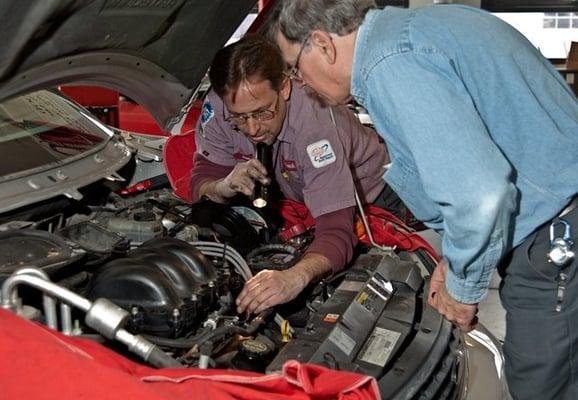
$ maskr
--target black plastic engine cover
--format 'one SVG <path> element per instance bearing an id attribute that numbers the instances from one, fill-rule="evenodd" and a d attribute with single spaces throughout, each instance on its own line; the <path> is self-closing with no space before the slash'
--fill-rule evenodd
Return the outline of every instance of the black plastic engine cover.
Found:
<path id="1" fill-rule="evenodd" d="M 154 249 L 162 253 L 169 253 L 179 258 L 182 262 L 189 270 L 193 278 L 199 282 L 206 283 L 216 278 L 216 272 L 212 263 L 195 247 L 185 242 L 178 239 L 167 237 L 150 240 L 142 245 L 141 249 Z"/>
<path id="2" fill-rule="evenodd" d="M 137 306 L 147 308 L 156 307 L 177 308 L 181 305 L 182 301 L 173 285 L 158 267 L 152 263 L 141 259 L 124 258 L 110 262 L 96 273 L 91 281 L 87 294 L 90 299 L 105 298 L 130 311 L 130 306 Z"/>
<path id="3" fill-rule="evenodd" d="M 182 331 L 192 326 L 197 318 L 206 312 L 198 307 L 198 302 L 193 301 L 193 295 L 198 295 L 204 300 L 209 302 L 216 297 L 207 290 L 215 290 L 205 284 L 213 281 L 217 275 L 212 263 L 201 254 L 194 246 L 176 239 L 160 239 L 148 243 L 131 252 L 125 257 L 109 262 L 97 270 L 89 283 L 86 294 L 89 299 L 107 298 L 131 313 L 131 318 L 129 327 L 132 331 L 167 337 L 179 335 Z"/>
<path id="4" fill-rule="evenodd" d="M 185 299 L 197 291 L 200 283 L 195 279 L 187 265 L 177 256 L 169 252 L 159 252 L 158 249 L 143 248 L 131 255 L 131 258 L 138 262 L 147 263 L 151 263 L 161 271 L 170 282 L 173 288 L 181 299 Z"/>

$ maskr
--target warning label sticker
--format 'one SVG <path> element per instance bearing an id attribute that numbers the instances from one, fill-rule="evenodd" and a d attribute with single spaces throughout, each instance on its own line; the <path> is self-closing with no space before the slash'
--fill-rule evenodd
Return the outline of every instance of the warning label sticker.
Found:
<path id="1" fill-rule="evenodd" d="M 383 367 L 384 367 L 394 349 L 397 342 L 401 335 L 401 333 L 389 330 L 384 328 L 376 327 L 361 353 L 359 359 L 366 362 Z"/>

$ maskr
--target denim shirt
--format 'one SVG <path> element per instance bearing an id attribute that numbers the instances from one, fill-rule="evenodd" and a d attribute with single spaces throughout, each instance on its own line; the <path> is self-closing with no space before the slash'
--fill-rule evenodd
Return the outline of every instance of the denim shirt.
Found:
<path id="1" fill-rule="evenodd" d="M 446 286 L 451 296 L 460 302 L 477 303 L 485 295 L 493 270 L 503 256 L 540 226 L 559 213 L 578 191 L 578 104 L 576 98 L 560 75 L 520 33 L 497 18 L 479 9 L 456 5 L 440 5 L 417 9 L 388 8 L 369 11 L 357 34 L 350 93 L 367 109 L 377 129 L 387 143 L 392 163 L 384 177 L 415 215 L 427 225 L 441 233 L 443 254 L 449 264 Z"/>

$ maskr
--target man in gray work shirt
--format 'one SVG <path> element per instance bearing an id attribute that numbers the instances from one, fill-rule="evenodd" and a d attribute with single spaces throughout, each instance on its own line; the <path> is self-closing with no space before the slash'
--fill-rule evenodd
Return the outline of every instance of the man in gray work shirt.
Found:
<path id="1" fill-rule="evenodd" d="M 284 73 L 285 65 L 276 47 L 258 36 L 251 36 L 221 50 L 216 56 L 209 73 L 214 92 L 209 93 L 205 101 L 196 136 L 197 150 L 192 177 L 192 193 L 195 200 L 204 195 L 217 202 L 226 202 L 239 193 L 251 196 L 256 180 L 266 184 L 275 179 L 286 198 L 305 203 L 316 222 L 315 239 L 300 262 L 286 271 L 264 270 L 248 281 L 237 300 L 238 312 L 257 312 L 293 299 L 312 281 L 330 273 L 342 269 L 351 258 L 356 241 L 354 225 L 355 188 L 364 202 L 373 203 L 385 197 L 394 203 L 400 200 L 387 189 L 383 180 L 384 167 L 389 161 L 385 147 L 373 130 L 362 125 L 347 107 L 328 107 L 290 80 Z M 264 166 L 255 159 L 255 146 L 258 142 L 272 146 L 272 175 L 268 176 Z"/>

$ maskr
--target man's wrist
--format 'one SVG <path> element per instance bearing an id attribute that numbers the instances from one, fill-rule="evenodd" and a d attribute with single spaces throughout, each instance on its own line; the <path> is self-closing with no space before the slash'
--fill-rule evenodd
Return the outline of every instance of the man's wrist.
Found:
<path id="1" fill-rule="evenodd" d="M 204 183 L 199 190 L 199 195 L 207 197 L 213 201 L 220 203 L 226 203 L 230 198 L 234 196 L 234 191 L 232 194 L 227 192 L 228 183 L 225 182 L 225 178 L 221 178 L 216 180 Z"/>
<path id="2" fill-rule="evenodd" d="M 216 181 L 215 184 L 214 189 L 215 187 L 216 194 L 225 200 L 227 200 L 235 196 L 236 192 L 232 189 L 231 188 L 229 182 L 226 177 Z"/>
<path id="3" fill-rule="evenodd" d="M 318 279 L 330 273 L 332 269 L 328 258 L 318 253 L 307 253 L 295 266 L 290 269 L 291 273 L 298 274 L 304 285 L 304 287 L 308 285 L 313 281 Z"/>

